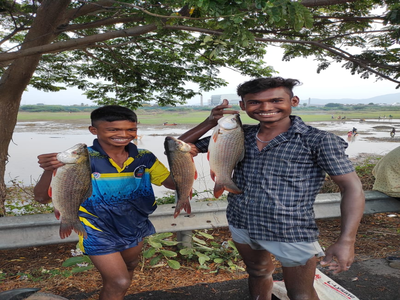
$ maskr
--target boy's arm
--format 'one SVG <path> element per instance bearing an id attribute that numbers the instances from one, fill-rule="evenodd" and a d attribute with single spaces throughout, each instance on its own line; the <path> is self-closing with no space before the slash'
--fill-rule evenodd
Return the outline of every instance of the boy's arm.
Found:
<path id="1" fill-rule="evenodd" d="M 218 124 L 218 120 L 223 117 L 224 114 L 236 114 L 240 112 L 236 110 L 224 110 L 224 109 L 232 107 L 229 103 L 225 98 L 222 103 L 212 109 L 209 117 L 201 123 L 192 129 L 188 131 L 179 137 L 179 139 L 185 142 L 190 143 L 195 143 L 202 136 L 207 132 Z"/>
<path id="2" fill-rule="evenodd" d="M 344 175 L 331 176 L 332 180 L 339 186 L 341 193 L 341 233 L 337 241 L 327 249 L 325 258 L 321 261 L 321 265 L 324 266 L 329 265 L 329 269 L 335 274 L 349 269 L 354 259 L 354 246 L 358 227 L 364 212 L 365 198 L 361 182 L 355 171 Z M 337 261 L 332 260 L 336 256 Z"/>
<path id="3" fill-rule="evenodd" d="M 172 178 L 172 175 L 169 175 L 162 183 L 163 186 L 169 189 L 175 190 L 176 189 L 175 184 Z"/>
<path id="4" fill-rule="evenodd" d="M 44 169 L 43 173 L 34 188 L 34 197 L 35 201 L 43 204 L 50 203 L 52 198 L 48 195 L 48 191 L 51 182 L 53 171 L 59 167 L 65 165 L 57 160 L 57 153 L 50 153 L 48 154 L 43 154 L 38 156 L 38 162 L 40 167 Z"/>

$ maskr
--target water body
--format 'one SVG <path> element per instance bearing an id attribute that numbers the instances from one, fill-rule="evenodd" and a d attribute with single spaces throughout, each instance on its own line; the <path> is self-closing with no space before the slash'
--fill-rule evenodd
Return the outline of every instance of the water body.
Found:
<path id="1" fill-rule="evenodd" d="M 72 125 L 61 125 L 56 122 L 18 122 L 9 149 L 10 158 L 6 168 L 5 178 L 6 184 L 10 185 L 12 180 L 16 180 L 24 185 L 35 184 L 43 170 L 37 165 L 37 156 L 42 153 L 59 152 L 63 151 L 77 143 L 84 143 L 91 145 L 95 136 L 88 132 L 87 125 L 76 126 Z M 356 121 L 334 122 L 316 122 L 311 125 L 324 130 L 338 132 L 342 132 L 341 136 L 344 140 L 348 140 L 346 132 L 356 127 L 360 135 L 349 139 L 347 153 L 351 157 L 355 157 L 361 153 L 384 155 L 400 145 L 400 120 L 362 122 Z M 178 136 L 188 129 L 169 126 L 149 127 L 145 125 L 139 125 L 138 134 L 142 138 L 137 141 L 138 147 L 152 151 L 162 163 L 168 166 L 163 144 L 166 135 Z M 194 187 L 196 191 L 212 190 L 214 185 L 209 174 L 209 167 L 206 155 L 201 154 L 194 158 L 199 178 L 195 181 Z M 391 142 L 379 141 L 380 138 L 389 138 L 389 132 L 393 126 L 397 129 L 398 135 L 392 140 L 397 142 Z M 156 196 L 161 197 L 169 191 L 163 187 L 154 187 Z M 378 139 L 370 141 L 371 137 Z M 202 193 L 201 198 L 207 195 Z"/>

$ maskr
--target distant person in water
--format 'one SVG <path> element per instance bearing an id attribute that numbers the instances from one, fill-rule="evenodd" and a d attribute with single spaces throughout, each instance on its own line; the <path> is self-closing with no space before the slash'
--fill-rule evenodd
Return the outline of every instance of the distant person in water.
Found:
<path id="1" fill-rule="evenodd" d="M 390 133 L 390 136 L 393 138 L 395 135 L 396 131 L 394 127 L 393 127 Z"/>

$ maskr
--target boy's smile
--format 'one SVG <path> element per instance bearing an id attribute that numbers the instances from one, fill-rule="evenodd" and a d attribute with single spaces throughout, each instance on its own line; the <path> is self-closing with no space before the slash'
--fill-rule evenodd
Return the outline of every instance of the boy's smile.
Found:
<path id="1" fill-rule="evenodd" d="M 268 89 L 258 93 L 250 94 L 246 94 L 240 104 L 242 110 L 245 110 L 249 117 L 250 117 L 261 122 L 277 122 L 286 118 L 290 116 L 292 110 L 291 107 L 295 107 L 299 104 L 299 100 L 296 96 L 291 98 L 291 97 L 284 87 L 280 87 L 276 88 Z"/>
<path id="2" fill-rule="evenodd" d="M 101 145 L 104 145 L 118 147 L 124 147 L 127 145 L 137 137 L 137 123 L 126 120 L 119 121 L 115 121 L 111 122 L 104 121 L 98 122 L 95 127 L 90 125 L 89 129 L 92 134 L 96 135 Z"/>

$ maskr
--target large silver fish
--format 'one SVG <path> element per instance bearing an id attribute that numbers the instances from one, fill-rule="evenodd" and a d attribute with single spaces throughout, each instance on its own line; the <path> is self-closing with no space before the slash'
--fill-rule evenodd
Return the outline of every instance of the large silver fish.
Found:
<path id="1" fill-rule="evenodd" d="M 58 153 L 57 158 L 59 161 L 65 164 L 54 171 L 49 191 L 49 195 L 52 199 L 57 219 L 61 218 L 60 231 L 60 237 L 63 239 L 69 236 L 73 230 L 80 235 L 86 238 L 87 234 L 79 219 L 78 213 L 80 205 L 92 194 L 91 173 L 90 163 L 88 150 L 85 144 L 80 143 L 62 152 Z"/>
<path id="2" fill-rule="evenodd" d="M 211 177 L 215 183 L 214 190 L 214 195 L 216 198 L 220 197 L 225 190 L 235 194 L 243 193 L 235 184 L 232 180 L 232 176 L 233 170 L 237 163 L 243 159 L 244 155 L 244 133 L 239 115 L 235 114 L 236 115 L 228 115 L 218 120 L 218 125 L 215 127 L 209 143 L 208 152 L 208 158 L 210 166 L 210 173 Z"/>
<path id="3" fill-rule="evenodd" d="M 171 174 L 176 186 L 176 190 L 177 200 L 174 215 L 175 219 L 183 208 L 187 213 L 191 213 L 190 199 L 192 198 L 192 189 L 194 181 L 197 177 L 197 173 L 192 155 L 190 154 L 191 146 L 188 144 L 171 136 L 167 136 L 164 143 L 165 152 L 167 156 Z"/>

